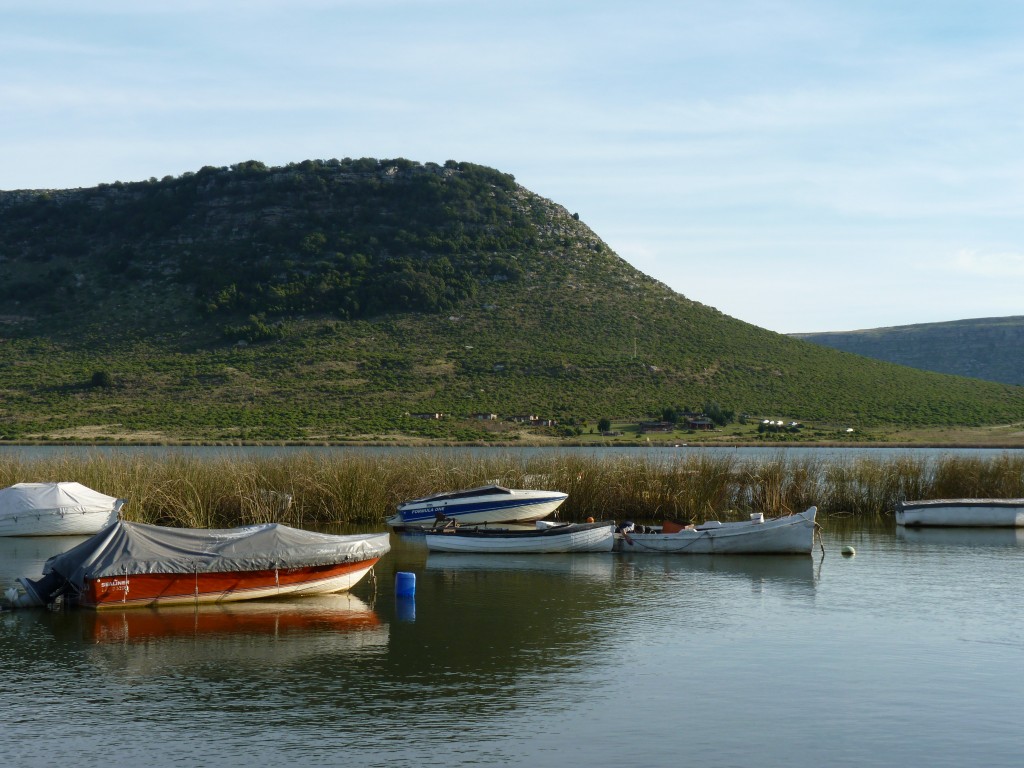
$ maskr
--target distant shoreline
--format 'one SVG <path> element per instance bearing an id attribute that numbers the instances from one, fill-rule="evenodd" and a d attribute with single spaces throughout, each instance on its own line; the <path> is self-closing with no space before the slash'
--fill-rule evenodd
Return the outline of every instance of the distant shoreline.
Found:
<path id="1" fill-rule="evenodd" d="M 1013 450 L 1024 449 L 1024 438 L 1017 442 L 939 441 L 918 442 L 910 441 L 881 442 L 877 441 L 767 442 L 743 441 L 715 442 L 686 442 L 606 443 L 579 441 L 501 441 L 491 442 L 469 441 L 372 440 L 332 441 L 301 440 L 291 441 L 252 441 L 130 440 L 84 441 L 71 440 L 9 441 L 0 442 L 0 448 L 7 447 L 59 448 L 68 447 L 93 448 L 139 447 L 210 448 L 216 447 L 261 448 L 305 448 L 384 447 L 400 449 L 435 448 L 544 448 L 556 450 L 562 448 L 620 449 L 671 448 L 731 449 L 742 448 L 791 449 L 850 448 L 859 450 L 878 449 L 980 449 Z"/>

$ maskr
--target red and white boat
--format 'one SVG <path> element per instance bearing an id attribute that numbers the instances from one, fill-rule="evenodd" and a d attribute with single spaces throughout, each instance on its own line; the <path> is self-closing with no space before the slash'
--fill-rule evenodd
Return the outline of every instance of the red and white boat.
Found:
<path id="1" fill-rule="evenodd" d="M 388 533 L 344 535 L 338 536 L 301 530 L 278 524 L 257 525 L 231 529 L 180 529 L 119 521 L 75 547 L 46 561 L 41 579 L 18 578 L 25 594 L 9 589 L 6 596 L 15 607 L 50 605 L 61 597 L 70 605 L 94 609 L 229 602 L 273 597 L 322 594 L 345 591 L 357 583 L 390 548 Z"/>

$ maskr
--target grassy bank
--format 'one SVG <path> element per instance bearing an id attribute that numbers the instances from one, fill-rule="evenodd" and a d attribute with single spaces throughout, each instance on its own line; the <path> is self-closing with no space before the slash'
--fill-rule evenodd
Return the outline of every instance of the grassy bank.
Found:
<path id="1" fill-rule="evenodd" d="M 822 515 L 889 515 L 899 499 L 967 497 L 1024 498 L 1024 456 L 1006 453 L 990 458 L 939 457 L 930 460 L 909 455 L 890 458 L 821 459 L 804 457 L 744 460 L 732 455 L 686 455 L 670 459 L 549 455 L 527 458 L 496 452 L 478 458 L 424 454 L 377 456 L 325 456 L 303 452 L 277 457 L 240 457 L 142 456 L 96 454 L 35 459 L 0 459 L 0 488 L 19 482 L 74 480 L 105 493 L 129 499 L 124 515 L 131 520 L 186 527 L 221 527 L 275 521 L 306 528 L 382 524 L 400 501 L 441 490 L 498 482 L 511 487 L 559 489 L 570 495 L 558 514 L 563 520 L 588 518 L 649 521 L 741 517 L 754 510 L 773 516 L 817 505 Z"/>

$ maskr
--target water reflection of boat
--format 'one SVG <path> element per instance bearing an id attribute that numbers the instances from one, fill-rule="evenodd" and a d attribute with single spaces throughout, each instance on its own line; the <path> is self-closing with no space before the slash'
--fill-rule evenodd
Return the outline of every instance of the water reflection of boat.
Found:
<path id="1" fill-rule="evenodd" d="M 711 555 L 694 555 L 684 558 L 666 556 L 653 559 L 649 554 L 626 558 L 636 576 L 680 577 L 693 576 L 702 580 L 711 575 L 720 575 L 730 578 L 746 579 L 754 583 L 774 583 L 813 590 L 820 568 L 820 561 L 816 563 L 814 558 L 792 555 L 764 557 L 760 556 L 742 557 Z"/>
<path id="2" fill-rule="evenodd" d="M 14 583 L 17 578 L 29 574 L 42 574 L 44 565 L 49 558 L 67 551 L 88 538 L 87 536 L 48 536 L 44 537 L 0 537 L 0 588 Z"/>
<path id="3" fill-rule="evenodd" d="M 220 679 L 228 675 L 264 676 L 279 668 L 323 670 L 342 660 L 358 655 L 387 653 L 391 629 L 368 604 L 349 592 L 279 601 L 263 601 L 225 604 L 98 611 L 11 611 L 6 617 L 17 624 L 15 630 L 35 641 L 25 644 L 23 663 L 44 661 L 66 665 L 69 649 L 105 674 L 130 677 L 165 676 L 179 668 L 196 677 Z M 40 643 L 40 630 L 52 636 L 52 641 Z"/>
<path id="4" fill-rule="evenodd" d="M 915 527 L 897 526 L 896 531 L 897 538 L 902 541 L 914 544 L 930 544 L 946 546 L 994 547 L 1024 547 L 1024 528 L 979 528 L 957 527 Z"/>
<path id="5" fill-rule="evenodd" d="M 97 643 L 116 642 L 142 642 L 158 638 L 174 638 L 221 634 L 285 636 L 305 632 L 347 632 L 373 630 L 381 625 L 378 616 L 365 602 L 348 593 L 315 596 L 293 601 L 272 601 L 244 602 L 191 606 L 169 606 L 144 610 L 130 609 L 75 613 L 84 639 Z"/>
<path id="6" fill-rule="evenodd" d="M 578 578 L 605 581 L 611 581 L 614 571 L 615 559 L 607 554 L 599 553 L 551 554 L 541 558 L 532 555 L 498 554 L 479 555 L 459 553 L 430 552 L 425 567 L 430 571 L 451 571 L 455 572 L 476 571 L 519 571 L 560 575 L 574 579 Z"/>

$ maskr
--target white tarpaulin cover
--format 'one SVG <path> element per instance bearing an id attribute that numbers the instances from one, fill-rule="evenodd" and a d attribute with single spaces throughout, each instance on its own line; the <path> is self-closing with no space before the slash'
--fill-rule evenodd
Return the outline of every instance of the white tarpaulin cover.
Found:
<path id="1" fill-rule="evenodd" d="M 31 512 L 56 512 L 66 514 L 109 510 L 113 510 L 119 499 L 98 492 L 76 482 L 48 482 L 46 483 L 19 483 L 0 490 L 0 517 L 16 516 Z"/>
<path id="2" fill-rule="evenodd" d="M 66 552 L 49 559 L 44 567 L 44 574 L 56 573 L 81 590 L 86 579 L 127 574 L 238 572 L 327 565 L 378 558 L 390 550 L 388 533 L 346 535 L 340 536 L 306 531 L 279 524 L 268 524 L 229 529 L 179 529 L 129 522 L 121 520 Z"/>

